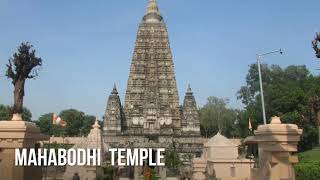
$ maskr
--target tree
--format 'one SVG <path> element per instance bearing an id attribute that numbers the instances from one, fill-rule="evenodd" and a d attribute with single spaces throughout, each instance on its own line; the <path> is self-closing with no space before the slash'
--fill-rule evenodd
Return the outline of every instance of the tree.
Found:
<path id="1" fill-rule="evenodd" d="M 68 109 L 60 112 L 59 116 L 65 121 L 66 121 L 66 127 L 64 127 L 53 125 L 52 119 L 53 113 L 48 113 L 40 116 L 40 117 L 36 123 L 40 128 L 41 132 L 48 135 L 60 136 L 64 135 L 65 136 L 87 136 L 90 131 L 95 120 L 95 116 L 87 115 L 83 112 L 75 109 Z"/>
<path id="2" fill-rule="evenodd" d="M 28 122 L 32 121 L 32 114 L 30 110 L 24 107 L 23 106 L 22 119 L 25 121 L 30 121 Z"/>
<path id="3" fill-rule="evenodd" d="M 44 133 L 48 135 L 52 135 L 52 113 L 46 113 L 48 114 L 41 115 L 38 120 L 39 121 L 36 121 L 37 126 L 40 128 L 42 134 L 43 133 Z"/>
<path id="4" fill-rule="evenodd" d="M 315 50 L 316 57 L 319 58 L 320 58 L 320 49 L 318 47 L 318 42 L 320 42 L 320 33 L 318 33 L 320 32 L 316 33 L 316 36 L 312 42 L 313 49 Z"/>
<path id="5" fill-rule="evenodd" d="M 82 128 L 80 132 L 80 135 L 86 135 L 84 136 L 88 135 L 96 119 L 96 117 L 91 115 L 85 115 L 84 118 Z M 100 125 L 102 128 L 101 124 Z"/>
<path id="6" fill-rule="evenodd" d="M 60 112 L 60 116 L 67 124 L 65 131 L 66 134 L 70 136 L 75 136 L 80 135 L 84 120 L 85 114 L 84 112 L 79 111 L 75 109 L 70 109 L 66 110 L 62 110 L 64 111 Z"/>
<path id="7" fill-rule="evenodd" d="M 8 120 L 12 119 L 11 109 L 13 109 L 10 106 L 0 105 L 0 120 Z M 31 111 L 28 108 L 24 107 L 23 106 L 22 118 L 26 121 L 31 121 L 32 115 Z"/>
<path id="8" fill-rule="evenodd" d="M 199 110 L 200 120 L 202 132 L 202 135 L 208 137 L 214 135 L 219 131 L 226 136 L 230 137 L 235 135 L 234 132 L 235 128 L 236 112 L 235 110 L 226 107 L 228 103 L 228 99 L 217 98 L 217 97 L 212 96 L 207 99 L 207 103 Z"/>
<path id="9" fill-rule="evenodd" d="M 48 114 L 41 115 L 36 123 L 39 128 L 40 128 L 42 134 L 43 133 L 52 136 L 52 135 L 57 136 L 61 136 L 63 133 L 64 132 L 64 128 L 59 126 L 54 126 L 53 123 L 53 113 L 46 113 Z"/>
<path id="10" fill-rule="evenodd" d="M 14 114 L 16 113 L 21 114 L 23 111 L 23 98 L 25 93 L 24 90 L 25 83 L 26 79 L 34 78 L 38 76 L 38 70 L 33 68 L 43 65 L 42 64 L 42 59 L 37 57 L 36 57 L 35 53 L 36 51 L 32 48 L 34 47 L 27 42 L 26 43 L 22 43 L 18 49 L 18 52 L 14 53 L 12 57 L 8 60 L 6 75 L 8 78 L 12 79 L 12 83 L 14 86 L 14 105 L 12 109 L 12 113 Z"/>
<path id="11" fill-rule="evenodd" d="M 253 134 L 252 130 L 249 129 L 249 120 L 250 118 L 251 122 L 252 123 L 253 120 L 252 120 L 249 112 L 245 110 L 236 110 L 236 114 L 237 116 L 235 124 L 235 128 L 233 132 L 234 136 L 236 137 L 245 138 L 249 136 L 252 136 Z M 251 124 L 253 127 L 254 130 L 256 128 L 256 124 Z"/>
<path id="12" fill-rule="evenodd" d="M 320 77 L 312 75 L 304 65 L 300 66 L 292 65 L 285 68 L 284 69 L 277 65 L 268 66 L 267 64 L 262 64 L 262 74 L 263 82 L 266 113 L 267 117 L 280 116 L 284 123 L 293 123 L 304 129 L 304 134 L 299 146 L 300 150 L 306 150 L 311 148 L 316 143 L 317 131 L 316 129 L 317 119 L 312 109 L 312 103 L 311 99 L 320 93 Z M 238 97 L 245 105 L 246 114 L 251 117 L 254 128 L 263 123 L 262 121 L 261 102 L 258 71 L 256 64 L 252 64 L 246 78 L 246 85 L 240 88 L 238 92 Z"/>
<path id="13" fill-rule="evenodd" d="M 10 107 L 9 106 L 1 105 L 0 106 L 0 120 L 7 120 L 11 119 L 10 111 Z"/>

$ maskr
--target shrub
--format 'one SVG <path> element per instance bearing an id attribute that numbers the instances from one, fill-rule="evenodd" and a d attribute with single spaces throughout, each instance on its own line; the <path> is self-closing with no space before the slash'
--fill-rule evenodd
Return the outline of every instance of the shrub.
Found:
<path id="1" fill-rule="evenodd" d="M 319 180 L 320 178 L 320 161 L 310 161 L 308 162 L 300 162 L 299 164 L 295 165 L 296 179 L 299 180 Z"/>

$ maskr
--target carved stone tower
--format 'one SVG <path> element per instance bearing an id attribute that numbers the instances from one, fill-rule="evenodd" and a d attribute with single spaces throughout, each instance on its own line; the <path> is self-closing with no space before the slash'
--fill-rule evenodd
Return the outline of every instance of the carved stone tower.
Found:
<path id="1" fill-rule="evenodd" d="M 168 150 L 174 149 L 181 155 L 185 154 L 200 155 L 202 150 L 202 140 L 200 135 L 199 120 L 195 99 L 190 87 L 187 91 L 183 106 L 179 106 L 179 99 L 172 55 L 166 25 L 159 10 L 156 0 L 149 0 L 147 11 L 143 18 L 138 30 L 127 86 L 124 105 L 122 108 L 116 87 L 114 88 L 108 100 L 104 122 L 103 141 L 108 147 L 115 148 L 164 148 Z"/>
<path id="2" fill-rule="evenodd" d="M 105 134 L 116 134 L 121 133 L 121 129 L 123 118 L 123 113 L 121 104 L 120 99 L 118 95 L 118 92 L 115 85 L 114 86 L 114 87 L 108 100 L 105 114 L 105 118 L 103 130 L 107 133 Z"/>
<path id="3" fill-rule="evenodd" d="M 189 86 L 186 93 L 182 109 L 182 119 L 181 117 L 182 131 L 184 133 L 198 135 L 200 135 L 200 124 L 198 110 L 197 108 L 195 99 L 190 85 Z"/>
<path id="4" fill-rule="evenodd" d="M 124 108 L 126 119 L 125 125 L 128 130 L 127 132 L 131 134 L 141 134 L 145 133 L 160 134 L 166 134 L 179 133 L 181 127 L 179 107 L 179 100 L 172 57 L 166 25 L 161 15 L 155 0 L 150 0 L 146 13 L 139 27 L 130 72 L 125 99 L 125 104 Z"/>

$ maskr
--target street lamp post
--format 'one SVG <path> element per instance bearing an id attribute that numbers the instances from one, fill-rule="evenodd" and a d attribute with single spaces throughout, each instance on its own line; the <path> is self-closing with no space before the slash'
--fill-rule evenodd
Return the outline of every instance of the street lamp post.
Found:
<path id="1" fill-rule="evenodd" d="M 264 101 L 263 86 L 262 82 L 261 67 L 261 61 L 262 57 L 270 54 L 277 53 L 283 54 L 283 53 L 282 49 L 278 49 L 280 50 L 272 51 L 267 53 L 261 54 L 257 54 L 257 60 L 259 76 L 260 89 L 261 97 L 262 108 L 263 118 L 264 124 L 267 124 L 266 119 L 265 105 Z"/>

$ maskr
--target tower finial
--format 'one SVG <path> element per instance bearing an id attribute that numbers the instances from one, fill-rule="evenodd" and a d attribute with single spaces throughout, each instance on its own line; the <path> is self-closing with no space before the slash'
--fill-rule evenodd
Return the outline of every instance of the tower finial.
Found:
<path id="1" fill-rule="evenodd" d="M 92 126 L 93 129 L 99 129 L 100 127 L 99 122 L 98 124 L 98 119 L 97 116 L 95 122 Z"/>
<path id="2" fill-rule="evenodd" d="M 145 14 L 150 14 L 154 13 L 160 15 L 160 12 L 158 7 L 157 2 L 156 0 L 149 0 L 148 8 L 147 9 L 147 13 Z"/>
<path id="3" fill-rule="evenodd" d="M 188 83 L 188 87 L 187 91 L 188 93 L 192 93 L 191 85 L 189 84 Z"/>
<path id="4" fill-rule="evenodd" d="M 146 14 L 144 17 L 144 20 L 147 22 L 160 22 L 162 19 L 162 15 L 161 17 L 160 11 L 157 4 L 157 0 L 149 0 Z"/>
<path id="5" fill-rule="evenodd" d="M 114 82 L 113 91 L 112 89 L 112 94 L 118 94 L 117 87 L 116 89 L 116 84 Z"/>

